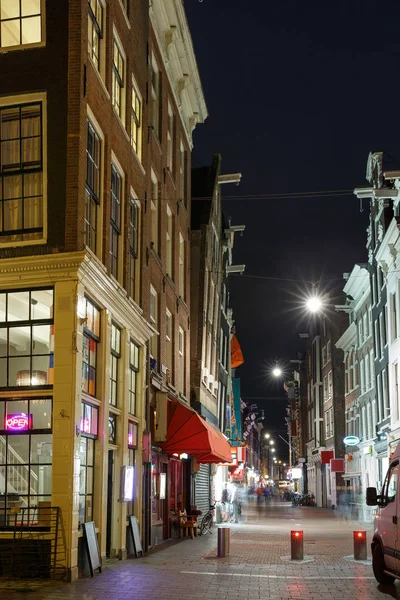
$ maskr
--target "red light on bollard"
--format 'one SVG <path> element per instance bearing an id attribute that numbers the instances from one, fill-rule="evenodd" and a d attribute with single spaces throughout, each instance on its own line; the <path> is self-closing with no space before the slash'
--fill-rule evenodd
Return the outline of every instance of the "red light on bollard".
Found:
<path id="1" fill-rule="evenodd" d="M 367 560 L 367 536 L 365 530 L 358 530 L 353 532 L 353 536 L 354 558 L 356 560 Z"/>
<path id="2" fill-rule="evenodd" d="M 291 560 L 303 560 L 303 531 L 299 530 L 298 531 L 292 530 L 291 533 Z"/>

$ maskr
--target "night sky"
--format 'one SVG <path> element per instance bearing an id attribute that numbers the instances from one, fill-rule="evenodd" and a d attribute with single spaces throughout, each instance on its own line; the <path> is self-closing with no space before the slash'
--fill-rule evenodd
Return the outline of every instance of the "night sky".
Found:
<path id="1" fill-rule="evenodd" d="M 231 305 L 234 310 L 237 333 L 246 362 L 239 370 L 243 397 L 265 409 L 265 426 L 272 430 L 283 430 L 286 402 L 274 398 L 284 396 L 281 382 L 273 381 L 269 373 L 276 359 L 284 366 L 304 349 L 298 334 L 306 328 L 300 297 L 311 290 L 309 282 L 324 278 L 324 285 L 337 284 L 344 272 L 350 272 L 355 262 L 366 262 L 365 248 L 368 207 L 360 214 L 359 202 L 353 194 L 321 197 L 263 198 L 255 199 L 248 196 L 334 190 L 351 190 L 366 183 L 365 174 L 368 152 L 385 150 L 385 169 L 400 169 L 399 126 L 400 104 L 400 2 L 359 0 L 316 1 L 284 0 L 269 2 L 262 0 L 184 0 L 209 114 L 206 124 L 197 126 L 194 136 L 193 166 L 210 164 L 213 151 L 222 155 L 222 173 L 243 172 L 241 186 L 227 185 L 223 187 L 223 208 L 234 224 L 246 224 L 244 236 L 235 238 L 234 264 L 246 264 L 245 276 L 231 276 Z M 271 277 L 298 280 L 293 282 L 261 278 Z M 285 459 L 286 446 L 283 441 L 279 451 Z"/>

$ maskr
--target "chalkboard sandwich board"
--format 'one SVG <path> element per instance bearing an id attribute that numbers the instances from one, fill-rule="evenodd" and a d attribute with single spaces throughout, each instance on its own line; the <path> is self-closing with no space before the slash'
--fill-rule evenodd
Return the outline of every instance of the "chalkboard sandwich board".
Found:
<path id="1" fill-rule="evenodd" d="M 94 522 L 87 522 L 83 524 L 83 528 L 84 540 L 88 556 L 89 564 L 92 578 L 94 575 L 94 570 L 98 568 L 101 574 L 101 561 L 96 531 Z"/>
<path id="2" fill-rule="evenodd" d="M 129 518 L 129 522 L 132 535 L 133 542 L 135 550 L 136 557 L 138 557 L 140 553 L 143 557 L 143 551 L 141 543 L 140 535 L 139 531 L 138 522 L 136 516 L 130 516 Z"/>

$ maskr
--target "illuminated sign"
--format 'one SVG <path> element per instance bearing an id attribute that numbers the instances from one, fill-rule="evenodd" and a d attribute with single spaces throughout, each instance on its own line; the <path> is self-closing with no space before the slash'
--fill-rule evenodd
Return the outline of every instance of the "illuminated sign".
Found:
<path id="1" fill-rule="evenodd" d="M 355 446 L 359 444 L 360 440 L 357 436 L 348 436 L 343 439 L 343 443 L 346 445 L 351 446 Z"/>
<path id="2" fill-rule="evenodd" d="M 134 496 L 134 466 L 125 466 L 121 468 L 121 478 L 120 501 L 125 502 L 132 501 Z"/>
<path id="3" fill-rule="evenodd" d="M 85 433 L 90 433 L 91 431 L 90 420 L 86 418 L 85 418 L 83 419 L 82 420 L 81 431 L 83 431 Z"/>
<path id="4" fill-rule="evenodd" d="M 160 476 L 159 487 L 159 499 L 161 500 L 166 498 L 166 473 L 160 473 L 159 478 Z"/>
<path id="5" fill-rule="evenodd" d="M 32 428 L 32 415 L 21 413 L 16 414 L 11 414 L 6 416 L 5 421 L 5 429 L 11 431 L 19 432 L 20 431 L 24 431 L 28 430 Z"/>
<path id="6" fill-rule="evenodd" d="M 300 468 L 293 468 L 292 471 L 292 479 L 301 479 L 302 477 L 302 469 Z"/>

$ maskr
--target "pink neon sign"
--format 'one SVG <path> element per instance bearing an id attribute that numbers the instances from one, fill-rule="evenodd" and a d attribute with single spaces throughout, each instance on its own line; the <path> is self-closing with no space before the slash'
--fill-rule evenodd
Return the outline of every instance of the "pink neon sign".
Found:
<path id="1" fill-rule="evenodd" d="M 16 414 L 11 414 L 6 416 L 5 421 L 5 429 L 12 431 L 24 431 L 28 430 L 32 428 L 32 415 L 21 413 Z"/>

